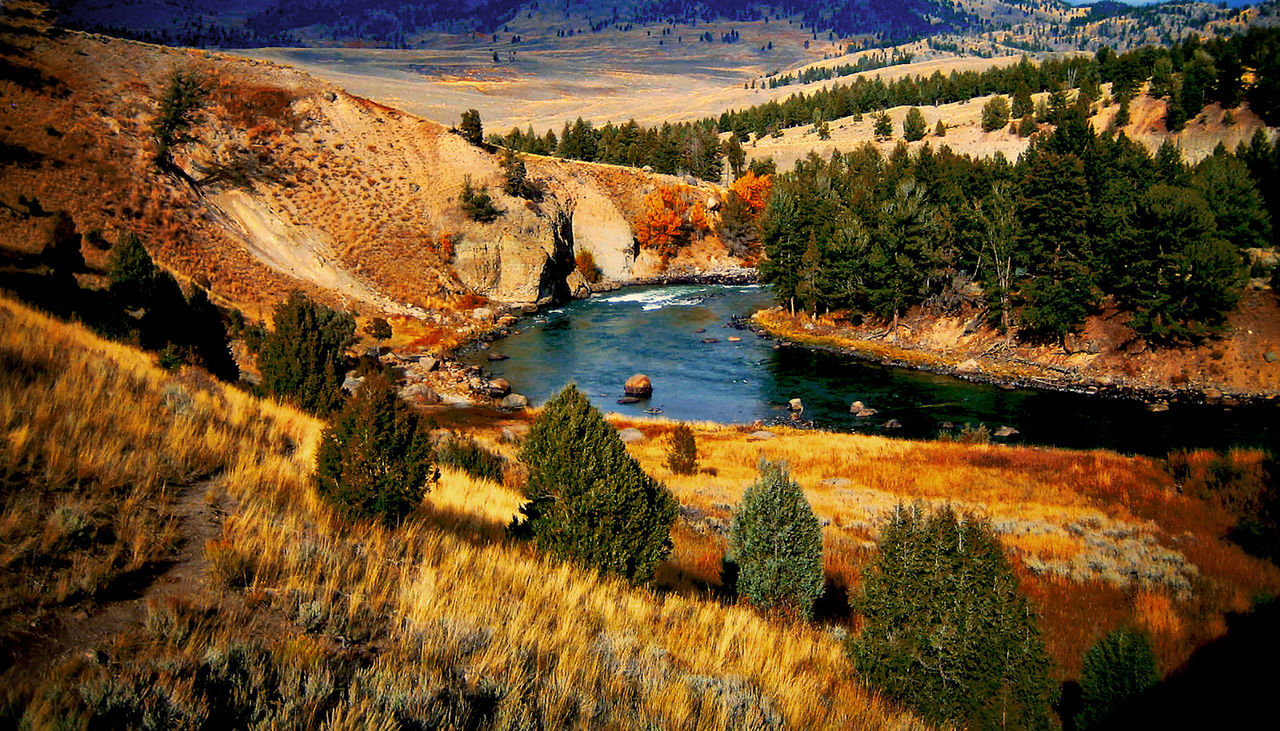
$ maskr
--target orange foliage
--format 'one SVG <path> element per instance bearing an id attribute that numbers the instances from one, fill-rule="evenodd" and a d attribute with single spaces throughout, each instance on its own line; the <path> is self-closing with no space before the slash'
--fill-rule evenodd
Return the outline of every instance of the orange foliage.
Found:
<path id="1" fill-rule="evenodd" d="M 753 213 L 757 215 L 762 212 L 767 203 L 771 193 L 773 181 L 771 175 L 758 176 L 749 171 L 731 184 L 731 191 L 747 203 Z"/>
<path id="2" fill-rule="evenodd" d="M 686 220 L 690 208 L 687 190 L 682 186 L 661 186 L 646 196 L 642 215 L 635 225 L 636 237 L 642 246 L 656 251 L 664 262 L 678 253 L 679 249 L 688 242 L 689 224 Z"/>

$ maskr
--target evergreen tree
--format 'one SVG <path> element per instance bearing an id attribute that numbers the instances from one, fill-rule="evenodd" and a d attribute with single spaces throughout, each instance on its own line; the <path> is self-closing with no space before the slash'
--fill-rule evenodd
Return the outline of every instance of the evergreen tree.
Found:
<path id="1" fill-rule="evenodd" d="M 935 126 L 934 135 L 938 137 L 945 137 L 947 132 L 947 126 L 944 121 L 940 119 Z"/>
<path id="2" fill-rule="evenodd" d="M 459 127 L 459 131 L 465 140 L 471 144 L 479 146 L 483 143 L 483 127 L 478 110 L 472 109 L 468 109 L 462 113 Z"/>
<path id="3" fill-rule="evenodd" d="M 1034 113 L 1034 105 L 1032 99 L 1030 88 L 1024 83 L 1020 83 L 1017 87 L 1013 95 L 1013 100 L 1011 110 L 1011 117 L 1020 119 Z"/>
<path id="4" fill-rule="evenodd" d="M 343 404 L 341 387 L 348 365 L 346 350 L 354 340 L 355 322 L 351 316 L 312 301 L 296 289 L 274 311 L 274 329 L 264 338 L 258 358 L 263 387 L 271 396 L 288 401 L 306 410 L 322 415 L 329 414 Z"/>
<path id="5" fill-rule="evenodd" d="M 154 298 L 155 281 L 159 271 L 137 235 L 132 232 L 124 232 L 111 252 L 108 269 L 109 292 L 123 307 L 133 309 L 146 307 Z"/>
<path id="6" fill-rule="evenodd" d="M 1076 156 L 1037 151 L 1028 166 L 1018 201 L 1018 216 L 1022 226 L 1022 241 L 1019 264 L 1033 277 L 1022 289 L 1024 304 L 1021 320 L 1030 332 L 1040 337 L 1057 339 L 1065 344 L 1065 335 L 1081 325 L 1096 300 L 1093 281 L 1087 265 L 1090 259 L 1089 242 L 1086 228 L 1090 203 L 1089 190 L 1082 163 Z"/>
<path id="7" fill-rule="evenodd" d="M 656 567 L 671 551 L 670 528 L 676 517 L 677 503 L 663 485 L 644 473 L 636 461 L 630 457 L 616 431 L 572 384 L 548 401 L 533 424 L 519 456 L 530 472 L 525 489 L 529 501 L 519 509 L 523 518 L 513 523 L 512 530 L 516 536 L 531 538 L 542 551 L 639 582 L 649 581 Z"/>
<path id="8" fill-rule="evenodd" d="M 367 377 L 353 397 L 325 430 L 317 454 L 315 481 L 317 492 L 351 516 L 374 518 L 393 525 L 414 510 L 421 501 L 435 475 L 428 430 L 413 409 L 402 401 L 384 376 L 376 374 Z"/>
<path id="9" fill-rule="evenodd" d="M 882 111 L 875 116 L 874 127 L 874 133 L 877 138 L 887 138 L 892 136 L 893 130 L 892 121 L 886 111 Z"/>
<path id="10" fill-rule="evenodd" d="M 190 131 L 198 121 L 200 111 L 206 100 L 208 92 L 202 77 L 197 72 L 180 70 L 174 72 L 169 80 L 157 114 L 150 124 L 151 133 L 157 144 L 155 162 L 162 170 L 173 171 L 177 169 L 172 159 L 172 151 L 175 146 L 193 141 Z"/>
<path id="11" fill-rule="evenodd" d="M 915 708 L 928 722 L 980 728 L 1048 728 L 1049 663 L 1032 609 L 1019 591 L 1017 579 L 988 521 L 974 516 L 961 516 L 946 507 L 928 515 L 919 507 L 898 507 L 881 533 L 879 558 L 866 570 L 857 609 L 864 619 L 862 634 L 850 643 L 850 651 L 861 679 L 893 700 Z"/>
<path id="12" fill-rule="evenodd" d="M 903 130 L 904 138 L 909 142 L 917 141 L 924 138 L 927 132 L 927 124 L 921 111 L 916 107 L 912 107 L 908 111 L 903 123 Z"/>
<path id="13" fill-rule="evenodd" d="M 1000 129 L 1008 124 L 1010 112 L 1009 105 L 1006 99 L 999 95 L 992 97 L 982 108 L 982 129 L 986 132 L 991 132 Z"/>
<path id="14" fill-rule="evenodd" d="M 1215 218 L 1217 232 L 1240 250 L 1267 246 L 1271 238 L 1271 221 L 1264 200 L 1245 163 L 1226 152 L 1203 159 L 1193 170 L 1190 179 L 1191 185 L 1202 194 Z"/>
<path id="15" fill-rule="evenodd" d="M 1080 681 L 1081 690 L 1080 711 L 1076 718 L 1077 727 L 1083 731 L 1103 725 L 1107 718 L 1156 684 L 1159 680 L 1154 653 L 1146 633 L 1122 627 L 1109 633 L 1089 648 L 1084 658 Z"/>
<path id="16" fill-rule="evenodd" d="M 1138 244 L 1134 263 L 1136 290 L 1130 301 L 1135 310 L 1132 325 L 1152 340 L 1165 343 L 1194 343 L 1219 331 L 1227 316 L 1237 306 L 1243 283 L 1242 261 L 1236 249 L 1217 232 L 1212 211 L 1199 193 L 1192 189 L 1155 185 L 1143 197 L 1138 214 Z"/>
<path id="17" fill-rule="evenodd" d="M 809 616 L 815 601 L 824 589 L 821 526 L 799 485 L 790 478 L 785 463 L 771 463 L 763 461 L 759 465 L 760 477 L 746 490 L 735 514 L 729 537 L 729 560 L 736 564 L 738 571 L 736 586 L 738 594 L 762 611 Z"/>
<path id="18" fill-rule="evenodd" d="M 908 308 L 926 298 L 937 264 L 938 222 L 936 209 L 928 203 L 926 191 L 913 180 L 907 179 L 898 184 L 892 197 L 881 206 L 867 262 L 868 273 L 867 284 L 870 309 L 879 317 L 896 319 Z"/>
<path id="19" fill-rule="evenodd" d="M 723 153 L 729 162 L 732 175 L 735 179 L 739 177 L 743 174 L 746 162 L 746 158 L 745 151 L 742 146 L 736 135 L 731 135 L 723 144 Z"/>
<path id="20" fill-rule="evenodd" d="M 503 155 L 501 162 L 504 173 L 503 191 L 508 195 L 520 198 L 534 198 L 532 187 L 528 182 L 526 166 L 520 156 L 508 149 Z"/>

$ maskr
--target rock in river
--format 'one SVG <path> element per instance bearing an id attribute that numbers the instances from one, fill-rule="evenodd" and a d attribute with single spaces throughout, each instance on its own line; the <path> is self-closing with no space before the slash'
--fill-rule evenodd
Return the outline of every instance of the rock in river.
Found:
<path id="1" fill-rule="evenodd" d="M 522 394 L 512 393 L 504 397 L 500 402 L 500 406 L 505 409 L 520 409 L 527 408 L 529 404 L 528 398 Z"/>
<path id="2" fill-rule="evenodd" d="M 994 432 L 994 436 L 1002 438 L 1016 435 L 1020 433 L 1018 429 L 1008 426 L 1002 426 Z"/>
<path id="3" fill-rule="evenodd" d="M 648 397 L 652 395 L 652 383 L 649 377 L 643 374 L 636 374 L 626 380 L 624 387 L 624 391 L 627 396 L 643 398 Z"/>

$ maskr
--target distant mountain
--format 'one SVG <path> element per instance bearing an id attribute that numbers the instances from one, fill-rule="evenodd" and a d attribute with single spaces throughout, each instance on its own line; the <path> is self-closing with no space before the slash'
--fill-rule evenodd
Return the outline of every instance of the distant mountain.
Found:
<path id="1" fill-rule="evenodd" d="M 283 45 L 316 46 L 351 44 L 396 48 L 422 46 L 430 33 L 497 33 L 514 20 L 541 22 L 543 27 L 589 28 L 592 33 L 655 24 L 696 24 L 719 20 L 752 21 L 783 19 L 798 21 L 815 35 L 862 39 L 866 45 L 890 45 L 934 36 L 973 34 L 1042 27 L 1051 36 L 1058 26 L 1132 15 L 1146 27 L 1159 26 L 1160 10 L 1108 1 L 1089 4 L 1093 11 L 1086 14 L 1064 0 L 819 0 L 777 0 L 768 3 L 745 0 L 412 0 L 53 0 L 64 26 L 174 45 L 232 47 Z M 1206 17 L 1226 13 L 1207 3 L 1169 3 L 1169 16 Z"/>

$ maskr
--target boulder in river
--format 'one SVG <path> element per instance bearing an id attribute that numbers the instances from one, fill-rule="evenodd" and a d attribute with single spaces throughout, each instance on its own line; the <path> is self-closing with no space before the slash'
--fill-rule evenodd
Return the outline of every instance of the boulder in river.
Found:
<path id="1" fill-rule="evenodd" d="M 883 429 L 899 429 L 903 426 L 901 422 L 897 419 L 890 419 L 883 424 Z"/>
<path id="2" fill-rule="evenodd" d="M 701 343 L 708 344 L 715 344 L 721 342 L 716 338 L 704 338 Z"/>
<path id="3" fill-rule="evenodd" d="M 620 405 L 628 405 L 632 404 L 639 403 L 641 399 L 633 396 L 624 396 L 624 397 L 617 399 L 616 403 Z"/>
<path id="4" fill-rule="evenodd" d="M 490 352 L 487 356 L 487 359 L 492 362 L 503 361 L 509 359 L 509 356 L 504 354 Z"/>
<path id="5" fill-rule="evenodd" d="M 491 380 L 488 384 L 488 388 L 491 396 L 495 398 L 503 397 L 510 393 L 511 389 L 511 385 L 506 379 L 500 378 Z"/>
<path id="6" fill-rule="evenodd" d="M 1203 390 L 1203 396 L 1206 403 L 1219 403 L 1223 398 L 1223 392 L 1216 388 L 1210 387 Z"/>
<path id="7" fill-rule="evenodd" d="M 995 437 L 1003 438 L 1019 434 L 1020 432 L 1015 428 L 1008 426 L 1002 426 L 993 433 Z"/>
<path id="8" fill-rule="evenodd" d="M 1146 410 L 1153 413 L 1167 412 L 1169 409 L 1168 403 L 1161 401 L 1146 404 Z"/>
<path id="9" fill-rule="evenodd" d="M 864 418 L 876 415 L 879 412 L 875 409 L 867 407 L 862 401 L 854 401 L 850 407 L 849 413 L 850 413 L 857 417 Z"/>
<path id="10" fill-rule="evenodd" d="M 737 336 L 728 336 L 727 341 L 732 343 L 735 342 L 739 342 L 741 341 L 741 337 Z"/>
<path id="11" fill-rule="evenodd" d="M 788 403 L 788 409 L 794 412 L 803 413 L 804 407 L 801 398 L 793 398 Z"/>
<path id="12" fill-rule="evenodd" d="M 652 383 L 649 377 L 643 374 L 636 374 L 627 379 L 624 385 L 624 391 L 626 395 L 641 398 L 646 398 L 652 395 Z"/>
<path id="13" fill-rule="evenodd" d="M 639 430 L 635 428 L 627 428 L 619 431 L 618 434 L 620 439 L 625 443 L 636 443 L 644 440 L 645 438 L 644 434 Z"/>
<path id="14" fill-rule="evenodd" d="M 706 332 L 706 328 L 701 328 L 701 327 L 696 329 L 693 331 L 697 334 L 702 334 Z"/>
<path id="15" fill-rule="evenodd" d="M 512 393 L 505 396 L 500 402 L 500 406 L 505 409 L 520 409 L 527 408 L 529 404 L 528 398 L 522 394 Z"/>

